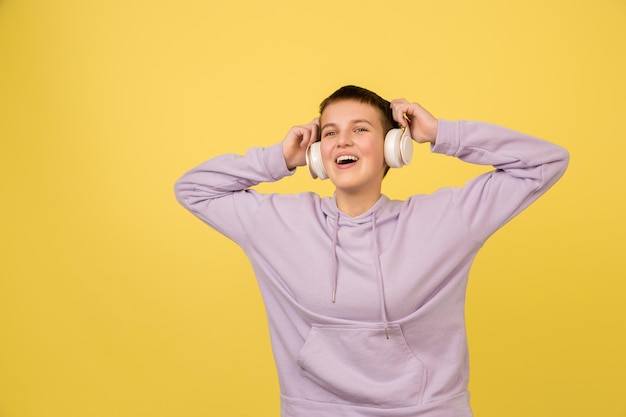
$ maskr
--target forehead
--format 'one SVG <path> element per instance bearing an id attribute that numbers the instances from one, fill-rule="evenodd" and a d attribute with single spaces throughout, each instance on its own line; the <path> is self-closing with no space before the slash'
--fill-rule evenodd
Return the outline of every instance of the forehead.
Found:
<path id="1" fill-rule="evenodd" d="M 320 117 L 320 121 L 321 127 L 328 123 L 334 123 L 338 124 L 343 123 L 347 123 L 353 120 L 366 120 L 373 124 L 382 124 L 382 120 L 384 116 L 378 108 L 368 103 L 358 101 L 356 100 L 349 99 L 345 100 L 339 100 L 328 105 L 324 110 Z"/>

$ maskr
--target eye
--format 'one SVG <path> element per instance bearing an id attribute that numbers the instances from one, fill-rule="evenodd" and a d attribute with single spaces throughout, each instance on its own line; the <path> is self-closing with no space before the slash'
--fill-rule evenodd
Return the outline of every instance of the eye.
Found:
<path id="1" fill-rule="evenodd" d="M 356 127 L 354 131 L 358 133 L 368 132 L 366 131 L 368 130 L 364 127 Z"/>
<path id="2" fill-rule="evenodd" d="M 325 132 L 324 132 L 322 136 L 324 137 L 333 136 L 337 133 L 334 131 L 327 131 Z"/>

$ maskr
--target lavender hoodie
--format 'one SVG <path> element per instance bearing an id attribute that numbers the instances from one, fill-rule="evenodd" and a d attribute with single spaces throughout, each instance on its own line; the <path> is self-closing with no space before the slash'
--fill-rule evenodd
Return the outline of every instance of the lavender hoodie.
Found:
<path id="1" fill-rule="evenodd" d="M 491 124 L 440 120 L 437 139 L 430 151 L 457 157 L 473 164 L 492 165 L 495 169 L 474 179 L 461 188 L 444 188 L 430 195 L 415 195 L 402 202 L 383 197 L 367 212 L 353 219 L 338 210 L 334 198 L 305 193 L 293 195 L 261 194 L 249 188 L 259 183 L 276 181 L 293 173 L 287 169 L 280 144 L 265 148 L 252 148 L 244 156 L 223 154 L 189 171 L 175 184 L 177 199 L 193 214 L 241 246 L 252 263 L 264 299 L 281 391 L 281 416 L 290 417 L 471 417 L 468 388 L 469 367 L 464 315 L 465 292 L 470 266 L 480 247 L 491 234 L 534 201 L 560 178 L 567 166 L 569 153 L 559 146 Z"/>

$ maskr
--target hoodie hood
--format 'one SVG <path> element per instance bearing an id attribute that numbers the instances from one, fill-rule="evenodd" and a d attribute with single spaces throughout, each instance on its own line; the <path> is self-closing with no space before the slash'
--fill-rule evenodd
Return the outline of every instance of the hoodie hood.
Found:
<path id="1" fill-rule="evenodd" d="M 380 219 L 398 215 L 390 210 L 386 210 L 387 205 L 391 200 L 383 194 L 370 209 L 358 216 L 352 217 L 342 212 L 338 208 L 335 194 L 331 198 L 323 198 L 321 201 L 321 207 L 324 214 L 330 218 L 334 219 L 338 217 L 340 218 L 340 226 L 349 225 L 357 225 L 371 222 L 372 218 L 372 214 Z"/>

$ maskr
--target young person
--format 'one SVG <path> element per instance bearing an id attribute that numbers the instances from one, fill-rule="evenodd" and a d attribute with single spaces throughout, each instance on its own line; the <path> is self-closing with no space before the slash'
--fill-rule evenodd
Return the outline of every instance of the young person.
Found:
<path id="1" fill-rule="evenodd" d="M 223 154 L 187 172 L 176 184 L 176 197 L 190 212 L 241 246 L 252 263 L 264 299 L 281 391 L 281 415 L 285 417 L 471 417 L 468 389 L 468 355 L 464 316 L 465 293 L 470 265 L 481 246 L 490 235 L 534 201 L 558 180 L 567 167 L 569 153 L 559 146 L 488 123 L 438 120 L 418 104 L 399 99 L 388 102 L 369 90 L 347 85 L 334 93 L 320 105 L 320 117 L 305 125 L 291 128 L 282 142 L 266 148 L 254 147 L 243 156 Z M 416 143 L 429 143 L 433 152 L 453 156 L 470 163 L 494 166 L 494 170 L 473 179 L 461 188 L 445 188 L 429 195 L 415 195 L 404 201 L 390 200 L 380 192 L 387 167 L 383 147 L 386 132 L 401 124 Z M 309 193 L 291 195 L 261 194 L 250 188 L 259 183 L 278 181 L 306 164 L 306 149 L 319 139 L 322 165 L 337 190 L 331 198 Z"/>

